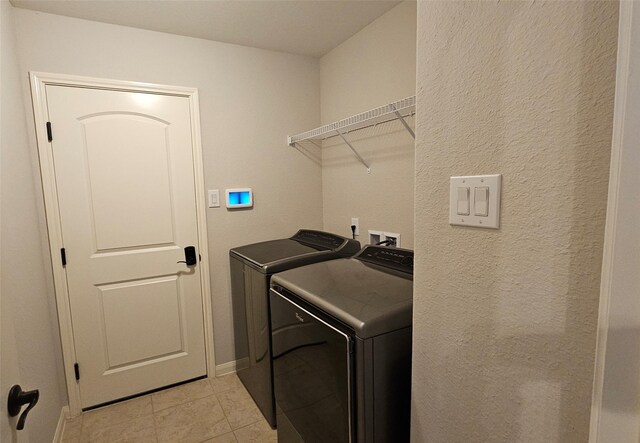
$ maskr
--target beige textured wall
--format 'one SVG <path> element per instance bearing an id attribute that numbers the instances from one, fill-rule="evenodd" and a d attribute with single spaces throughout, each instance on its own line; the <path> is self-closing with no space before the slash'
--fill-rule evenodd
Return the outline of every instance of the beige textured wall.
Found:
<path id="1" fill-rule="evenodd" d="M 401 234 L 402 246 L 413 248 L 413 193 L 414 171 L 414 141 L 398 121 L 347 135 L 350 141 L 372 168 L 370 175 L 347 146 L 338 138 L 324 141 L 322 151 L 323 209 L 324 229 L 350 237 L 351 217 L 358 217 L 360 224 L 360 243 L 368 243 L 367 229 L 384 230 Z M 321 98 L 321 118 L 324 125 L 416 94 L 415 92 L 416 2 L 404 2 L 385 14 L 348 40 L 320 59 Z M 413 127 L 413 117 L 409 121 Z"/>
<path id="2" fill-rule="evenodd" d="M 616 54 L 618 4 L 614 2 L 424 2 L 418 5 L 418 110 L 416 160 L 416 268 L 414 308 L 412 439 L 416 442 L 586 442 L 588 433 L 612 120 Z M 503 173 L 501 229 L 495 231 L 448 225 L 449 176 Z"/>
<path id="3" fill-rule="evenodd" d="M 0 439 L 3 443 L 26 442 L 36 443 L 52 441 L 62 407 L 67 403 L 61 358 L 61 350 L 50 269 L 46 263 L 48 254 L 43 248 L 46 232 L 41 230 L 44 218 L 36 184 L 38 180 L 34 172 L 35 159 L 29 146 L 24 104 L 21 92 L 21 80 L 17 66 L 14 17 L 13 9 L 7 1 L 0 1 L 1 52 L 0 57 L 0 227 L 1 254 L 0 259 L 0 308 L 1 314 L 0 327 Z M 16 419 L 9 419 L 6 410 L 6 395 L 13 384 L 20 384 L 25 390 L 40 389 L 39 403 L 29 414 L 24 431 L 15 431 Z"/>
<path id="4" fill-rule="evenodd" d="M 231 247 L 264 240 L 291 236 L 300 227 L 319 229 L 322 225 L 321 171 L 318 163 L 286 145 L 286 134 L 315 127 L 319 124 L 319 84 L 318 63 L 316 59 L 263 50 L 16 9 L 19 54 L 21 58 L 21 74 L 26 80 L 26 72 L 31 70 L 194 87 L 199 89 L 205 181 L 206 189 L 219 189 L 222 197 L 225 188 L 253 187 L 254 209 L 232 212 L 223 207 L 207 210 L 216 359 L 218 365 L 234 360 L 228 251 Z"/>

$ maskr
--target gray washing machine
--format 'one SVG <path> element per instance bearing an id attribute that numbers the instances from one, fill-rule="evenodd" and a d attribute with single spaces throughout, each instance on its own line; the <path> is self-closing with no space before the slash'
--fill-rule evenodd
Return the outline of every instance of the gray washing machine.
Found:
<path id="1" fill-rule="evenodd" d="M 273 366 L 279 442 L 408 442 L 410 424 L 412 300 L 413 290 L 413 251 L 390 247 L 368 246 L 352 258 L 314 264 L 286 271 L 273 276 L 270 290 Z"/>
<path id="2" fill-rule="evenodd" d="M 237 374 L 272 427 L 276 427 L 276 419 L 271 358 L 269 307 L 269 286 L 271 275 L 278 272 L 313 263 L 352 256 L 361 249 L 358 241 L 322 231 L 308 230 L 299 230 L 293 237 L 262 242 L 234 248 L 230 250 L 230 264 L 236 359 L 239 360 Z"/>

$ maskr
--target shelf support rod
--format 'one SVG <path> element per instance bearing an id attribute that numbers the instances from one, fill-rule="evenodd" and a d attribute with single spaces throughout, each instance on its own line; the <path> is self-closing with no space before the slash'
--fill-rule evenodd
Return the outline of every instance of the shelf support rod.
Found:
<path id="1" fill-rule="evenodd" d="M 336 132 L 349 147 L 353 152 L 362 164 L 367 168 L 367 172 L 371 173 L 370 172 L 370 167 L 365 161 L 359 154 L 349 141 L 348 141 L 340 130 L 336 129 Z"/>
<path id="2" fill-rule="evenodd" d="M 400 113 L 395 107 L 392 103 L 391 107 L 397 117 L 401 122 L 405 128 L 413 138 L 415 141 L 415 134 L 414 132 L 409 126 L 406 122 L 404 118 Z"/>

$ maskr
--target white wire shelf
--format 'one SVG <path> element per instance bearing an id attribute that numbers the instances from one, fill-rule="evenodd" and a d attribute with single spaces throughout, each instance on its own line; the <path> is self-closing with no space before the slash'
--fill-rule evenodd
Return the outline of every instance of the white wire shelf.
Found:
<path id="1" fill-rule="evenodd" d="M 351 149 L 363 165 L 365 165 L 370 173 L 370 167 L 344 136 L 348 133 L 380 124 L 396 120 L 400 120 L 403 125 L 410 135 L 415 139 L 415 135 L 413 131 L 406 122 L 404 118 L 415 114 L 415 95 L 407 98 L 331 123 L 302 133 L 287 137 L 288 146 L 294 146 L 298 143 L 314 140 L 325 140 L 333 137 L 340 136 Z"/>

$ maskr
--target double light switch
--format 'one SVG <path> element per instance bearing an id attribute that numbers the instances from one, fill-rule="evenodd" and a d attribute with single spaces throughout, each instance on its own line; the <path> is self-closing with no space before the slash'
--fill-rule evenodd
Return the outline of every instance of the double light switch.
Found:
<path id="1" fill-rule="evenodd" d="M 450 190 L 450 224 L 492 228 L 499 228 L 500 193 L 501 175 L 488 175 L 486 176 L 475 176 L 451 177 Z"/>
<path id="2" fill-rule="evenodd" d="M 470 196 L 473 195 L 473 206 L 474 208 L 473 215 L 478 216 L 487 217 L 489 212 L 489 187 L 485 186 L 480 187 L 476 187 L 472 189 L 468 186 L 457 186 L 457 201 L 456 203 L 457 215 L 471 215 L 471 211 L 470 209 L 471 205 Z"/>

